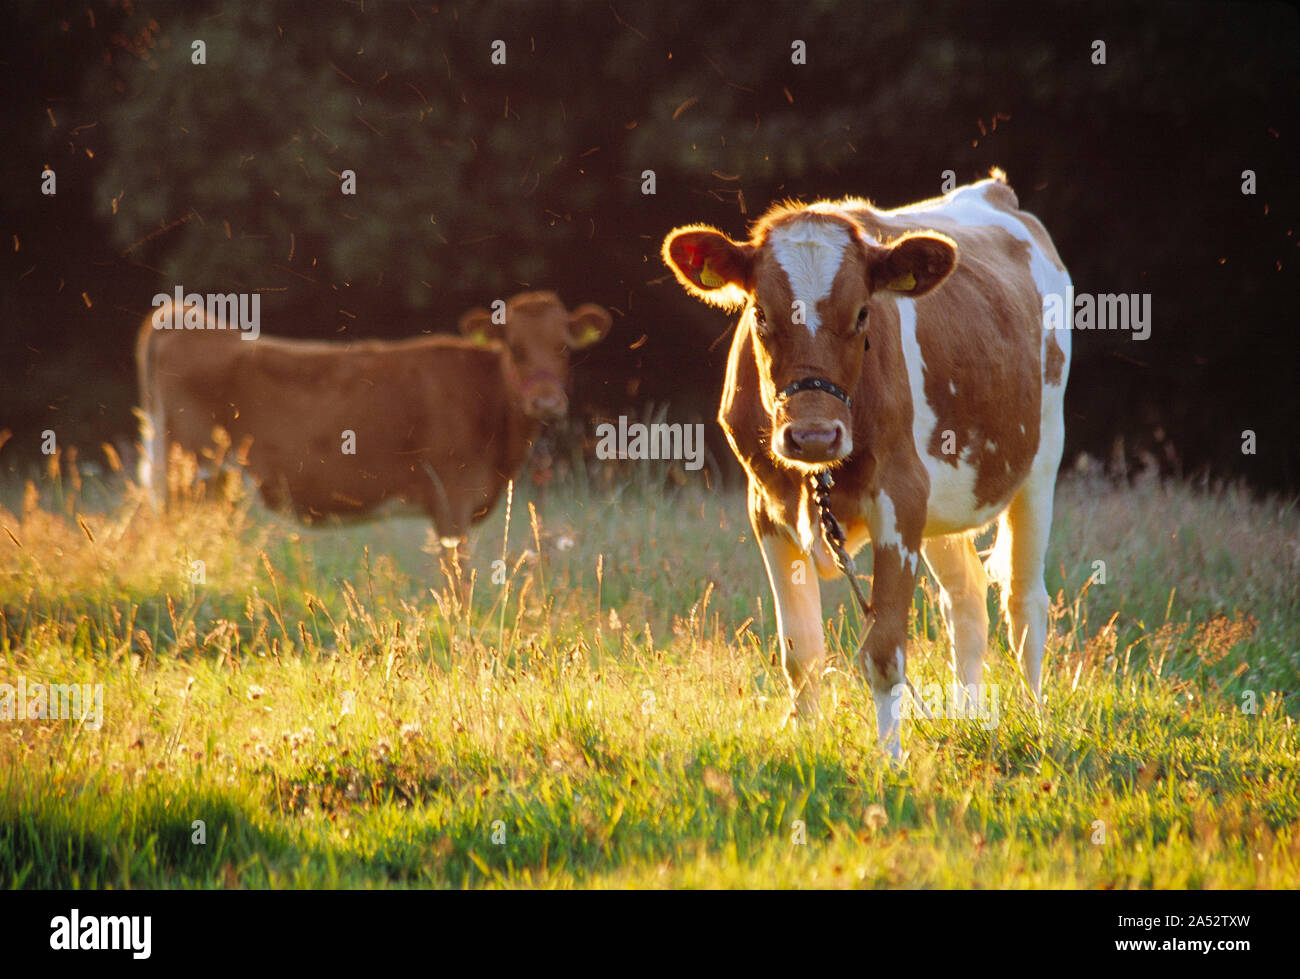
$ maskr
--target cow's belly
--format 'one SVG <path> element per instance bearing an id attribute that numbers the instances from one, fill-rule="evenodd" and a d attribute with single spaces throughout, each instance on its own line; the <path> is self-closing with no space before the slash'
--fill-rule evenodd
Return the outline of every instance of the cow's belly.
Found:
<path id="1" fill-rule="evenodd" d="M 918 441 L 918 448 L 930 479 L 930 493 L 927 505 L 927 517 L 922 536 L 926 538 L 978 529 L 988 525 L 1009 503 L 1014 491 L 1003 498 L 981 503 L 977 501 L 975 486 L 978 474 L 975 467 L 960 459 L 955 467 L 924 453 L 924 447 L 930 439 L 927 431 L 924 442 Z"/>
<path id="2" fill-rule="evenodd" d="M 249 425 L 247 433 L 251 438 L 248 467 L 261 488 L 264 501 L 274 509 L 290 505 L 302 516 L 314 518 L 329 516 L 364 517 L 383 506 L 417 509 L 422 505 L 418 471 L 412 468 L 409 455 L 403 456 L 381 441 L 383 433 L 357 426 L 355 454 L 346 454 L 324 434 L 300 436 L 298 440 L 286 438 L 277 430 Z"/>
<path id="3" fill-rule="evenodd" d="M 930 469 L 931 493 L 927 510 L 927 519 L 922 535 L 926 538 L 980 529 L 989 524 L 1010 503 L 1011 493 L 1004 499 L 985 506 L 974 506 L 974 491 L 975 474 L 972 467 L 962 464 L 956 470 L 942 463 L 940 469 Z M 800 540 L 813 557 L 819 576 L 825 579 L 835 579 L 840 573 L 818 527 L 810 520 L 800 527 Z M 872 541 L 866 519 L 850 520 L 842 525 L 849 553 L 856 554 Z M 870 508 L 874 501 L 863 500 L 864 509 Z M 885 542 L 890 545 L 897 544 L 896 540 Z"/>
<path id="4" fill-rule="evenodd" d="M 976 445 L 968 441 L 973 433 L 977 442 L 985 438 L 980 428 L 964 431 L 968 444 L 963 444 L 949 431 L 957 452 L 951 456 L 935 456 L 935 447 L 944 450 L 945 430 L 926 394 L 927 367 L 917 337 L 915 305 L 911 300 L 898 301 L 901 346 L 908 374 L 912 405 L 912 436 L 914 450 L 927 472 L 930 486 L 923 538 L 982 529 L 1004 509 L 1033 468 L 1036 453 L 1008 452 L 1009 445 L 998 446 L 994 441 Z M 1019 420 L 1019 445 L 1039 443 L 1041 418 L 1032 415 Z"/>

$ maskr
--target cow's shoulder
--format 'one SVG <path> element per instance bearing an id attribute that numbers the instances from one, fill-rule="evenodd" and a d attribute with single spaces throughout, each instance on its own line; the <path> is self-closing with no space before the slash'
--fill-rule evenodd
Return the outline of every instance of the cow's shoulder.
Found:
<path id="1" fill-rule="evenodd" d="M 880 214 L 886 224 L 904 230 L 927 226 L 944 232 L 958 241 L 959 246 L 977 250 L 984 261 L 994 262 L 1001 257 L 1021 268 L 1025 266 L 1030 251 L 1038 251 L 1057 272 L 1065 268 L 1050 238 L 1037 218 L 1020 208 L 1017 194 L 1000 176 L 996 176 L 955 189 L 942 197 L 916 203 Z"/>
<path id="2" fill-rule="evenodd" d="M 737 327 L 732 341 L 718 416 L 718 421 L 742 464 L 751 470 L 756 459 L 765 461 L 766 452 L 762 442 L 763 432 L 769 424 L 762 403 L 759 378 L 753 347 L 752 335 L 743 320 Z"/>
<path id="3" fill-rule="evenodd" d="M 792 471 L 778 466 L 770 454 L 771 422 L 763 403 L 752 335 L 743 320 L 733 338 L 718 416 L 718 421 L 733 451 L 749 478 L 751 518 L 761 534 L 770 535 L 778 532 L 777 528 L 790 528 L 795 525 L 800 504 L 800 477 Z"/>

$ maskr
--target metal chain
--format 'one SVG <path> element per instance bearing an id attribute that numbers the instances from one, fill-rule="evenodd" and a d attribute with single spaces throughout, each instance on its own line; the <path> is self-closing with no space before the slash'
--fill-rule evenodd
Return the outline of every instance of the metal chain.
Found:
<path id="1" fill-rule="evenodd" d="M 830 491 L 834 483 L 828 470 L 820 470 L 810 476 L 813 496 L 818 507 L 823 536 L 832 553 L 838 569 L 847 578 L 867 620 L 873 619 L 875 614 L 871 605 L 866 599 L 858 583 L 855 563 L 845 547 L 847 540 L 842 528 L 830 509 Z M 925 706 L 910 679 L 905 678 L 906 686 L 921 716 L 932 720 L 932 716 Z"/>
<path id="2" fill-rule="evenodd" d="M 848 580 L 865 616 L 869 619 L 874 618 L 874 612 L 858 584 L 855 562 L 846 549 L 847 537 L 830 507 L 830 491 L 834 483 L 828 470 L 823 469 L 810 476 L 813 496 L 818 508 L 823 537 L 834 557 L 837 567 Z"/>

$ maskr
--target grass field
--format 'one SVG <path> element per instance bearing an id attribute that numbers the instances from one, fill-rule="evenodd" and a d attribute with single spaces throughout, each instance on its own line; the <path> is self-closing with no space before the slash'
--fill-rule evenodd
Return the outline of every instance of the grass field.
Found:
<path id="1" fill-rule="evenodd" d="M 443 586 L 427 522 L 407 517 L 343 528 L 305 529 L 246 500 L 191 502 L 159 518 L 119 476 L 82 483 L 74 472 L 0 490 L 0 684 L 102 684 L 103 720 L 0 720 L 0 884 L 6 887 L 873 887 L 1294 888 L 1300 885 L 1300 776 L 1296 731 L 1300 677 L 1300 518 L 1295 503 L 1144 481 L 1122 491 L 1093 475 L 1062 478 L 1048 564 L 1053 606 L 1041 719 L 1029 709 L 1000 628 L 991 643 L 989 678 L 1001 691 L 998 724 L 917 720 L 904 730 L 909 762 L 896 770 L 878 754 L 869 694 L 851 666 L 861 626 L 843 581 L 823 586 L 831 656 L 825 720 L 814 728 L 790 725 L 768 588 L 739 492 L 717 493 L 688 482 L 662 494 L 646 469 L 623 485 L 555 484 L 534 511 L 522 488 L 477 531 L 466 563 L 468 603 Z M 921 582 L 908 669 L 917 687 L 946 680 L 948 651 L 931 582 Z"/>

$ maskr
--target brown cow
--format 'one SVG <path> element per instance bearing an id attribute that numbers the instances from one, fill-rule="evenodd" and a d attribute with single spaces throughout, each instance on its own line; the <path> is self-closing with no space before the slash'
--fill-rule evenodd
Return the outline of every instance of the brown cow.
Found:
<path id="1" fill-rule="evenodd" d="M 1070 334 L 1043 309 L 1071 293 L 1070 279 L 1045 231 L 995 171 L 994 177 L 909 207 L 884 212 L 859 199 L 774 208 L 754 225 L 749 241 L 739 243 L 706 226 L 675 229 L 664 241 L 663 258 L 689 293 L 725 308 L 744 306 L 731 349 L 719 420 L 749 479 L 749 509 L 774 596 L 785 669 L 799 715 L 816 716 L 825 648 L 818 577 L 803 574 L 812 562 L 823 577 L 836 575 L 809 486 L 811 473 L 833 469 L 832 510 L 846 530 L 850 552 L 872 541 L 874 622 L 859 652 L 859 666 L 873 689 L 880 740 L 895 758 L 900 757 L 908 619 L 921 549 L 943 592 L 942 609 L 963 694 L 980 681 L 988 631 L 986 569 L 975 550 L 974 533 L 1000 517 L 996 557 L 987 570 L 999 580 L 1013 643 L 1021 649 L 1026 680 L 1037 698 L 1049 605 L 1043 575 L 1056 475 L 1063 447 L 1063 396 L 1070 354 Z"/>
<path id="2" fill-rule="evenodd" d="M 137 344 L 143 440 L 140 479 L 148 487 L 173 442 L 198 456 L 210 445 L 216 425 L 225 429 L 269 507 L 289 505 L 306 521 L 330 515 L 360 516 L 389 501 L 416 507 L 430 517 L 447 547 L 453 546 L 490 510 L 523 463 L 541 424 L 567 414 L 568 352 L 600 341 L 612 325 L 607 310 L 587 303 L 569 312 L 552 292 L 526 292 L 507 301 L 502 325 L 485 309 L 470 310 L 459 319 L 463 337 L 436 335 L 397 341 L 332 342 L 240 337 L 211 320 L 199 307 L 185 307 L 197 329 L 162 329 L 177 308 L 169 298 L 141 326 Z"/>

